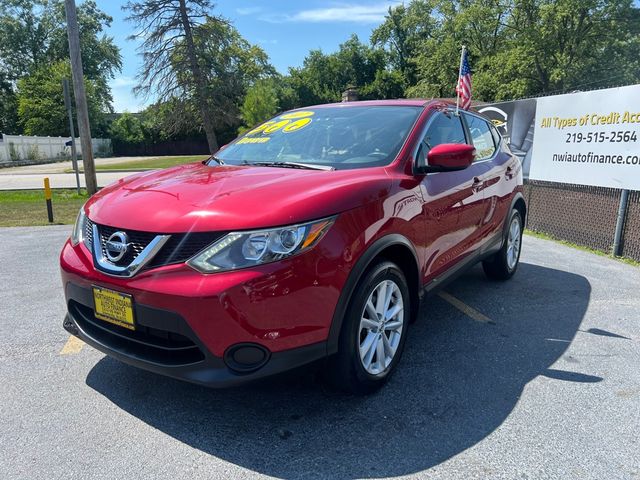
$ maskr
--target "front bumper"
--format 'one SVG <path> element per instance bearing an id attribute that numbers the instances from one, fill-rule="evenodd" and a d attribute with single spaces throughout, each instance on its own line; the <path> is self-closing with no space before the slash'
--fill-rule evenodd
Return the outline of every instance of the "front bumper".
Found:
<path id="1" fill-rule="evenodd" d="M 327 355 L 327 339 L 340 291 L 346 275 L 339 262 L 324 255 L 317 255 L 312 252 L 258 268 L 204 276 L 181 263 L 141 272 L 132 278 L 110 277 L 94 268 L 91 254 L 82 243 L 74 247 L 68 241 L 60 254 L 61 271 L 68 311 L 64 324 L 66 329 L 97 349 L 127 363 L 165 375 L 210 386 L 230 386 L 298 367 Z M 93 285 L 133 295 L 136 323 L 147 337 L 132 336 L 125 330 L 94 318 Z M 234 362 L 236 349 L 247 345 L 265 353 L 266 360 L 256 368 L 247 368 Z"/>
<path id="2" fill-rule="evenodd" d="M 132 332 L 96 319 L 93 313 L 92 291 L 72 284 L 68 288 L 69 298 L 68 313 L 63 322 L 64 329 L 95 348 L 125 363 L 150 371 L 182 380 L 211 387 L 230 387 L 297 368 L 326 356 L 326 343 L 322 342 L 284 351 L 272 353 L 263 348 L 265 358 L 248 371 L 242 371 L 228 355 L 223 358 L 212 355 L 206 347 L 178 314 L 139 304 L 135 306 L 137 330 Z M 256 345 L 240 344 L 255 349 Z"/>

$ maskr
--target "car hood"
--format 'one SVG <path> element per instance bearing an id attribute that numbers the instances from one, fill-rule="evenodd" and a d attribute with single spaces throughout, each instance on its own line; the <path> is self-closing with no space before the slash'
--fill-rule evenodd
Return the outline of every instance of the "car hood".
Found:
<path id="1" fill-rule="evenodd" d="M 85 210 L 91 220 L 99 224 L 126 229 L 164 233 L 192 231 L 220 231 L 241 230 L 286 225 L 333 215 L 372 201 L 389 191 L 390 179 L 381 168 L 325 171 L 267 167 L 237 166 L 211 166 L 195 163 L 158 171 L 147 172 L 127 177 L 102 189 L 87 202 Z"/>

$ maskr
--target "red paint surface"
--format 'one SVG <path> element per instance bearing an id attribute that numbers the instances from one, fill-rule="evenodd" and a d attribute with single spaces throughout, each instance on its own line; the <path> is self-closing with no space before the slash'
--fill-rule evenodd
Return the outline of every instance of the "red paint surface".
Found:
<path id="1" fill-rule="evenodd" d="M 264 167 L 205 166 L 199 163 L 131 176 L 102 190 L 87 203 L 86 212 L 94 222 L 121 228 L 161 233 L 244 230 L 292 224 L 339 214 L 335 223 L 323 239 L 309 251 L 280 262 L 232 272 L 203 275 L 184 265 L 175 265 L 144 271 L 129 279 L 106 276 L 94 269 L 90 254 L 83 244 L 73 247 L 67 242 L 61 254 L 63 283 L 72 282 L 86 287 L 95 284 L 132 294 L 136 302 L 178 312 L 214 354 L 220 356 L 230 345 L 240 342 L 257 342 L 275 352 L 326 340 L 338 298 L 353 265 L 373 242 L 388 234 L 402 234 L 413 244 L 417 253 L 423 283 L 428 282 L 479 248 L 501 229 L 514 193 L 523 188 L 520 163 L 506 148 L 490 161 L 475 162 L 465 170 L 416 176 L 412 173 L 414 151 L 427 118 L 441 102 L 429 102 L 394 162 L 385 167 L 337 171 L 298 170 Z M 425 105 L 423 100 L 370 101 L 375 105 Z"/>

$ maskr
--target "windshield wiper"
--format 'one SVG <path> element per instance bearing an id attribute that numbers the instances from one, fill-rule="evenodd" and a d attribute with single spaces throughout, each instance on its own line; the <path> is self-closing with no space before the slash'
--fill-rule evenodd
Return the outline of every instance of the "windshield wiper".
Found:
<path id="1" fill-rule="evenodd" d="M 312 169 L 310 170 L 335 170 L 335 167 L 322 165 L 302 163 L 290 162 L 279 161 L 269 162 L 263 161 L 265 162 L 247 162 L 246 165 L 259 166 L 269 166 L 285 168 Z"/>
<path id="2" fill-rule="evenodd" d="M 225 162 L 221 159 L 215 156 L 216 155 L 211 155 L 209 159 L 207 160 L 213 160 L 217 162 L 217 163 L 221 165 L 225 165 Z"/>

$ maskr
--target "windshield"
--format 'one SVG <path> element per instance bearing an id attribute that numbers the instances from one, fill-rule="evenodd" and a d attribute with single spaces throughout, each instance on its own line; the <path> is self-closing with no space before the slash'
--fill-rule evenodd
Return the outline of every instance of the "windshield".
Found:
<path id="1" fill-rule="evenodd" d="M 329 167 L 337 169 L 348 169 L 387 165 L 396 157 L 422 108 L 420 107 L 398 106 L 339 106 L 298 110 L 282 114 L 248 132 L 217 153 L 216 157 L 226 164 L 237 165 L 258 163 L 263 164 L 291 163 Z"/>

